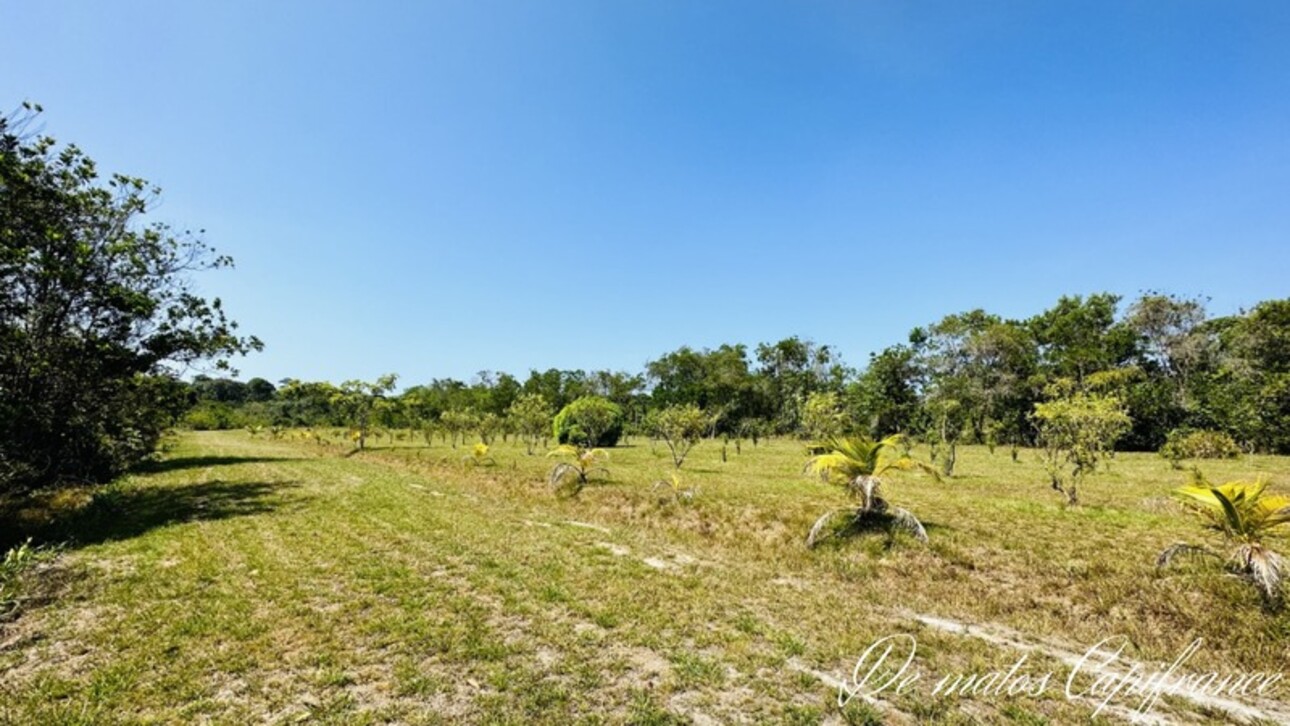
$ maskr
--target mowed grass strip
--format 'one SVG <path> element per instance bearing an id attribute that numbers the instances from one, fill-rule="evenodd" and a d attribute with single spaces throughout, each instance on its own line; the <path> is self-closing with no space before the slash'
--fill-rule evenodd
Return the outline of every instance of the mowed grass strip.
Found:
<path id="1" fill-rule="evenodd" d="M 551 461 L 510 445 L 494 445 L 495 468 L 464 465 L 465 450 L 403 444 L 343 457 L 341 449 L 222 433 L 188 434 L 161 465 L 124 483 L 118 520 L 57 562 L 71 577 L 52 601 L 31 608 L 0 637 L 0 718 L 15 723 L 90 723 L 151 721 L 397 723 L 482 722 L 854 721 L 1020 721 L 1064 723 L 1087 718 L 1088 706 L 1059 698 L 945 699 L 893 696 L 882 710 L 856 704 L 839 713 L 834 691 L 808 671 L 844 676 L 872 640 L 899 631 L 918 635 L 920 666 L 931 674 L 1009 667 L 1018 653 L 919 625 L 910 612 L 1006 626 L 1031 636 L 1087 646 L 1111 633 L 1129 636 L 1143 659 L 1170 659 L 1197 635 L 1208 640 L 1196 667 L 1280 670 L 1286 666 L 1290 619 L 1262 612 L 1252 588 L 1198 567 L 1162 576 L 1154 570 L 1154 556 L 1170 542 L 1202 536 L 1165 498 L 1182 476 L 1156 456 L 1122 454 L 1084 493 L 1088 506 L 1065 510 L 1027 451 L 1014 464 L 1005 451 L 965 450 L 957 477 L 942 483 L 905 475 L 889 482 L 889 494 L 929 525 L 930 546 L 874 534 L 810 552 L 801 543 L 815 515 L 846 502 L 838 491 L 801 477 L 802 445 L 784 440 L 726 450 L 707 442 L 695 450 L 681 477 L 700 492 L 691 504 L 664 504 L 649 486 L 671 467 L 665 451 L 641 441 L 612 450 L 611 478 L 570 500 L 555 499 L 542 483 Z M 1259 457 L 1206 465 L 1211 479 L 1265 476 L 1284 489 L 1290 470 L 1285 459 Z"/>

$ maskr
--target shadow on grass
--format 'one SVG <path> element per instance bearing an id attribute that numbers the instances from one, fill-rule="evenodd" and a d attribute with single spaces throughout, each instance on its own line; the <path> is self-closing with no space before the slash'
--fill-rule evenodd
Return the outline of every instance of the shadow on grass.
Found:
<path id="1" fill-rule="evenodd" d="M 937 533 L 952 530 L 950 526 L 924 520 L 919 521 L 929 540 L 921 543 L 907 528 L 885 513 L 873 513 L 861 518 L 851 520 L 839 526 L 835 526 L 817 544 L 815 549 L 821 550 L 842 548 L 848 546 L 848 542 L 861 541 L 866 548 L 879 547 L 883 552 L 905 546 L 926 547 Z"/>
<path id="2" fill-rule="evenodd" d="M 200 456 L 198 457 L 181 457 L 141 463 L 132 470 L 136 473 L 163 473 L 190 469 L 242 464 L 299 461 L 299 458 L 281 457 L 250 457 L 228 456 Z"/>
<path id="3" fill-rule="evenodd" d="M 91 500 L 78 507 L 54 508 L 39 512 L 39 517 L 9 521 L 0 520 L 0 552 L 30 537 L 37 543 L 64 543 L 71 548 L 135 537 L 165 526 L 198 521 L 210 521 L 269 513 L 295 504 L 300 500 L 290 492 L 300 486 L 294 482 L 233 482 L 211 480 L 192 484 L 169 486 L 107 487 L 96 492 Z"/>

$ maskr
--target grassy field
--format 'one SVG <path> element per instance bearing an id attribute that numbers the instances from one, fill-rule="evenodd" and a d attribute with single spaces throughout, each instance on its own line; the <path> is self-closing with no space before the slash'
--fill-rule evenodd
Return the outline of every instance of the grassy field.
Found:
<path id="1" fill-rule="evenodd" d="M 243 431 L 184 434 L 160 464 L 127 479 L 98 505 L 80 540 L 30 574 L 29 599 L 18 618 L 0 626 L 0 721 L 11 723 L 215 722 L 424 723 L 725 723 L 1087 723 L 1100 698 L 1065 698 L 1060 682 L 1044 695 L 929 696 L 930 685 L 839 708 L 837 684 L 874 640 L 902 632 L 918 638 L 917 666 L 933 681 L 942 674 L 1009 669 L 1026 653 L 1024 671 L 1065 673 L 1061 659 L 1113 634 L 1128 636 L 1134 660 L 1168 663 L 1198 636 L 1205 645 L 1187 664 L 1189 671 L 1284 671 L 1290 663 L 1290 615 L 1266 613 L 1253 587 L 1199 565 L 1158 573 L 1154 557 L 1175 540 L 1205 542 L 1203 531 L 1167 498 L 1184 476 L 1155 455 L 1121 454 L 1081 492 L 1085 506 L 1068 509 L 1050 489 L 1032 451 L 1013 463 L 1005 450 L 965 449 L 953 480 L 899 474 L 888 482 L 889 498 L 915 512 L 928 528 L 930 544 L 873 533 L 809 552 L 803 537 L 820 512 L 847 503 L 840 491 L 802 476 L 802 444 L 777 440 L 721 457 L 719 444 L 700 444 L 682 470 L 684 485 L 699 490 L 692 503 L 663 503 L 649 485 L 671 470 L 667 451 L 640 440 L 611 450 L 610 478 L 567 500 L 555 498 L 543 481 L 552 461 L 510 443 L 493 446 L 494 467 L 465 466 L 466 449 L 398 443 L 347 456 L 340 447 L 253 437 Z M 1280 490 L 1290 489 L 1290 458 L 1257 457 L 1206 464 L 1211 480 L 1265 476 Z M 1236 715 L 1214 705 L 1169 697 L 1152 712 L 1167 721 L 1226 723 Z M 1284 723 L 1288 688 L 1284 683 L 1250 718 Z M 1099 718 L 1124 721 L 1137 701 L 1122 698 Z"/>

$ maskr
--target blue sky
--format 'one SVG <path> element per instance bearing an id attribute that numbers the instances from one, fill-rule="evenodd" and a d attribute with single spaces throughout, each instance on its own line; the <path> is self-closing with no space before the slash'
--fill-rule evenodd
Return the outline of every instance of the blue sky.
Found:
<path id="1" fill-rule="evenodd" d="M 40 101 L 47 133 L 82 146 L 104 169 L 144 176 L 166 189 L 155 218 L 207 230 L 207 241 L 237 259 L 237 269 L 200 279 L 267 348 L 238 364 L 244 376 L 343 380 L 396 370 L 407 384 L 487 369 L 608 368 L 633 370 L 674 347 L 775 340 L 795 333 L 836 347 L 852 365 L 944 314 L 980 307 L 1015 318 L 1038 312 L 1064 293 L 1166 291 L 1212 296 L 1211 311 L 1224 314 L 1290 292 L 1290 6 L 1283 2 L 934 3 L 466 2 L 0 2 L 0 108 Z"/>

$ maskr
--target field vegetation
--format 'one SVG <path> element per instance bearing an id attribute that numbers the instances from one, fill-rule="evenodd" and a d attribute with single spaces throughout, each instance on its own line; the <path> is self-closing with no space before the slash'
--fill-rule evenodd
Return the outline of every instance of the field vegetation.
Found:
<path id="1" fill-rule="evenodd" d="M 1125 637 L 1136 660 L 1168 661 L 1202 638 L 1190 670 L 1283 672 L 1290 635 L 1284 592 L 1290 497 L 1290 299 L 1268 300 L 1233 315 L 1210 317 L 1204 300 L 1148 291 L 1130 302 L 1110 293 L 1065 296 L 1023 320 L 975 310 L 946 315 L 852 368 L 831 346 L 800 338 L 665 352 L 638 371 L 483 371 L 470 381 L 382 376 L 372 381 L 239 380 L 228 359 L 262 347 L 197 291 L 191 274 L 230 266 L 200 235 L 146 220 L 158 192 L 140 178 L 100 175 L 85 153 L 28 131 L 38 106 L 0 122 L 0 553 L 0 721 L 17 723 L 216 722 L 432 723 L 821 721 L 1069 723 L 1089 717 L 1090 697 L 899 694 L 837 704 L 838 684 L 872 641 L 895 632 L 918 636 L 921 668 L 942 674 L 1030 668 L 1058 668 L 1110 634 Z M 1274 699 L 1237 702 L 1169 696 L 1156 710 L 1182 720 L 1290 722 L 1288 710 Z M 1101 713 L 1133 720 L 1122 704 Z"/>
<path id="2" fill-rule="evenodd" d="M 446 444 L 398 435 L 357 452 L 343 430 L 320 437 L 296 429 L 274 436 L 235 431 L 184 434 L 163 458 L 88 505 L 27 511 L 29 533 L 75 532 L 75 546 L 32 572 L 20 617 L 2 627 L 0 721 L 20 723 L 97 723 L 107 721 L 315 721 L 325 723 L 569 722 L 698 723 L 737 721 L 888 723 L 1071 723 L 1088 720 L 1089 699 L 895 696 L 837 707 L 836 679 L 845 679 L 868 643 L 894 632 L 918 637 L 920 664 L 931 673 L 1007 669 L 1026 652 L 1035 671 L 1063 668 L 1060 658 L 1113 634 L 1125 635 L 1141 660 L 1170 660 L 1197 636 L 1206 641 L 1189 668 L 1275 671 L 1285 667 L 1290 615 L 1267 608 L 1257 589 L 1200 560 L 1158 569 L 1157 554 L 1178 542 L 1226 545 L 1170 495 L 1186 477 L 1157 455 L 1122 453 L 1083 486 L 1086 505 L 1072 508 L 1045 493 L 1048 476 L 1039 451 L 960 446 L 957 474 L 948 480 L 887 466 L 882 487 L 922 522 L 928 541 L 886 528 L 805 546 L 813 521 L 840 503 L 838 486 L 805 471 L 806 446 L 794 439 L 763 440 L 722 461 L 718 446 L 696 446 L 682 471 L 695 497 L 661 499 L 651 483 L 676 470 L 667 446 L 639 437 L 612 449 L 612 474 L 566 499 L 547 486 L 551 458 L 528 455 L 523 441 L 498 442 L 487 449 L 496 466 L 470 466 Z M 1290 482 L 1290 459 L 1244 455 L 1205 464 L 1212 480 L 1261 479 L 1282 493 Z M 1156 713 L 1218 723 L 1234 717 L 1219 708 L 1168 697 Z M 1276 701 L 1257 704 L 1269 724 L 1285 718 Z M 1284 536 L 1268 528 L 1261 546 L 1285 550 Z M 925 444 L 908 452 L 914 462 L 930 462 Z"/>

